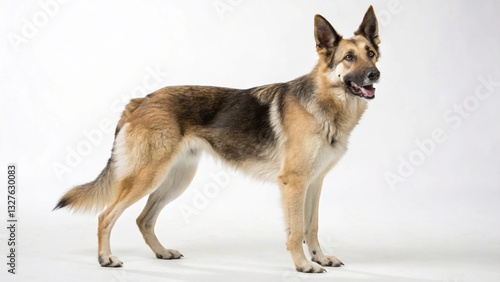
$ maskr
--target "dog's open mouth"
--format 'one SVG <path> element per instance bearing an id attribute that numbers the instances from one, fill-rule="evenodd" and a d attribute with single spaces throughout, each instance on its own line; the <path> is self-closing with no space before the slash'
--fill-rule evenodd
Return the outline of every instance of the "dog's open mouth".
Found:
<path id="1" fill-rule="evenodd" d="M 375 96 L 375 89 L 372 84 L 361 86 L 351 81 L 350 81 L 346 83 L 346 84 L 349 90 L 355 95 L 368 99 L 373 99 Z"/>

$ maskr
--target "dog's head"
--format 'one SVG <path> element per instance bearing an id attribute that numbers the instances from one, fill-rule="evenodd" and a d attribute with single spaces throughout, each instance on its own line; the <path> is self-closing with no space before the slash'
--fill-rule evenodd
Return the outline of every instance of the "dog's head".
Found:
<path id="1" fill-rule="evenodd" d="M 375 89 L 372 85 L 380 79 L 380 73 L 376 66 L 376 63 L 379 57 L 379 48 L 380 40 L 378 34 L 378 23 L 372 6 L 370 6 L 365 15 L 361 24 L 353 37 L 346 39 L 339 35 L 327 20 L 320 15 L 315 15 L 315 32 L 316 46 L 320 59 L 321 70 L 325 75 L 333 87 L 343 87 L 349 93 L 367 99 L 373 99 L 375 96 Z"/>

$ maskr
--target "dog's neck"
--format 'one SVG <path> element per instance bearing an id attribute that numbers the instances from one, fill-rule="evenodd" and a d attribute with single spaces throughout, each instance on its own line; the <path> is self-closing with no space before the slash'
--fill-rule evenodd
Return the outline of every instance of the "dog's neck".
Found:
<path id="1" fill-rule="evenodd" d="M 307 98 L 301 101 L 305 109 L 317 120 L 321 127 L 326 139 L 330 144 L 334 144 L 337 140 L 343 136 L 348 137 L 350 133 L 365 111 L 367 107 L 367 100 L 347 92 L 342 82 L 339 81 L 333 85 L 329 79 L 313 71 L 307 78 L 311 80 L 314 86 L 312 92 Z"/>

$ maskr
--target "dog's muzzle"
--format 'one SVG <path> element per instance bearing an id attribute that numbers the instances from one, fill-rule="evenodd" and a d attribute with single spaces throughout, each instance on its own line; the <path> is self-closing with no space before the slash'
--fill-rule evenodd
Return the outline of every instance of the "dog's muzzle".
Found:
<path id="1" fill-rule="evenodd" d="M 379 80 L 380 76 L 380 72 L 377 68 L 372 68 L 364 75 L 362 81 L 355 81 L 355 79 L 350 80 L 346 80 L 345 84 L 351 93 L 360 97 L 368 99 L 373 99 L 375 96 L 375 90 L 377 89 L 372 86 Z"/>

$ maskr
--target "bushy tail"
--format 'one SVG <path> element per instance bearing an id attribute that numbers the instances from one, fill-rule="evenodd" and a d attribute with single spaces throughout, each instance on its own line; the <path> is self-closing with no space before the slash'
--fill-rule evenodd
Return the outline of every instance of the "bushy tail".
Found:
<path id="1" fill-rule="evenodd" d="M 106 166 L 100 174 L 94 181 L 75 187 L 66 193 L 60 200 L 54 209 L 55 210 L 65 207 L 68 207 L 74 211 L 79 212 L 93 212 L 103 210 L 109 203 L 112 199 L 115 193 L 113 169 L 113 160 L 110 158 Z M 146 98 L 137 98 L 131 100 L 127 105 L 116 128 L 115 136 L 117 136 L 122 127 L 127 123 L 131 115 L 141 104 Z"/>
<path id="2" fill-rule="evenodd" d="M 110 159 L 107 164 L 107 165 L 100 174 L 94 181 L 81 185 L 75 187 L 66 193 L 60 200 L 54 209 L 55 210 L 65 207 L 67 207 L 76 212 L 94 212 L 103 210 L 107 204 L 111 201 L 115 192 L 112 164 L 112 160 Z"/>

